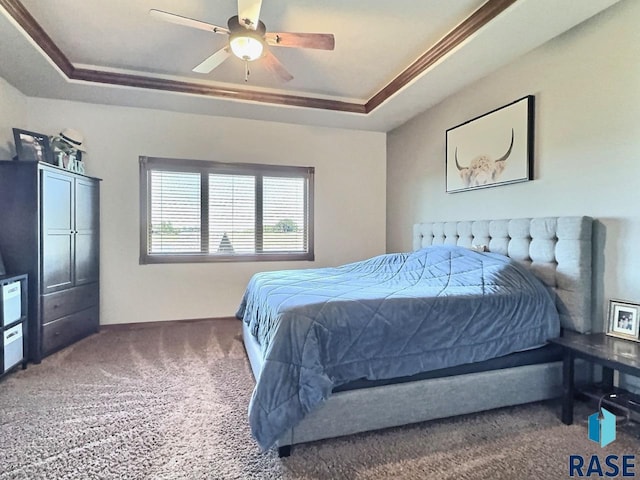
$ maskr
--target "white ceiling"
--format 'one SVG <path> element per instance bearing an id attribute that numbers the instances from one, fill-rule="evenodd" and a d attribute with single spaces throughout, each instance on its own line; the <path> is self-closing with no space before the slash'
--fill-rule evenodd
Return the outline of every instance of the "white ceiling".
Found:
<path id="1" fill-rule="evenodd" d="M 483 4 L 485 0 L 371 0 L 367 1 L 319 0 L 264 0 L 260 16 L 268 31 L 334 33 L 337 45 L 334 51 L 272 47 L 272 51 L 295 78 L 284 84 L 275 79 L 258 61 L 252 63 L 250 80 L 245 85 L 243 63 L 232 57 L 208 75 L 194 74 L 191 69 L 226 43 L 225 36 L 158 21 L 148 15 L 149 8 L 159 9 L 222 26 L 238 11 L 234 0 L 136 0 L 57 0 L 53 2 L 22 0 L 24 6 L 75 67 L 164 78 L 225 88 L 229 87 L 343 101 L 364 104 L 446 34 Z M 444 58 L 368 114 L 339 112 L 314 108 L 296 107 L 69 80 L 4 9 L 0 6 L 0 75 L 26 95 L 52 98 L 306 124 L 384 131 L 394 128 L 455 92 L 613 4 L 618 0 L 518 0 Z"/>

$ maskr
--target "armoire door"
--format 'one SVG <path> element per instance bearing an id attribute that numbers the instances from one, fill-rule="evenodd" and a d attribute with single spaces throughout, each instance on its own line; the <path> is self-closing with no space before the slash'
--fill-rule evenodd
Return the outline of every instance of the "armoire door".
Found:
<path id="1" fill-rule="evenodd" d="M 98 281 L 99 273 L 99 188 L 97 182 L 89 179 L 77 178 L 75 183 L 75 284 L 80 285 Z"/>
<path id="2" fill-rule="evenodd" d="M 74 180 L 72 176 L 42 170 L 41 185 L 42 238 L 41 267 L 42 271 L 41 284 L 42 294 L 46 294 L 71 287 L 74 283 L 74 226 L 73 222 Z"/>

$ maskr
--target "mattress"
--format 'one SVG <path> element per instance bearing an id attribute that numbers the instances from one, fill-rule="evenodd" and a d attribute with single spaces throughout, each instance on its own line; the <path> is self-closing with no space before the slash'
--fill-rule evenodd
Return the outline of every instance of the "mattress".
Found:
<path id="1" fill-rule="evenodd" d="M 553 362 L 562 360 L 562 348 L 554 344 L 549 344 L 541 347 L 514 353 L 504 356 L 484 361 L 424 372 L 415 375 L 386 379 L 375 380 L 359 379 L 339 386 L 333 389 L 332 393 L 389 385 L 468 374 L 531 365 Z"/>

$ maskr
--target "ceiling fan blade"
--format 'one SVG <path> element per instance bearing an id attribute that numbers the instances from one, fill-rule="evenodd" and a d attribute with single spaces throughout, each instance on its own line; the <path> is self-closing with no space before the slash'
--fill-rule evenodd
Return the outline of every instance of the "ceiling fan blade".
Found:
<path id="1" fill-rule="evenodd" d="M 152 9 L 148 12 L 151 16 L 159 20 L 194 28 L 216 33 L 227 34 L 230 32 L 227 28 L 221 27 L 197 20 L 155 9 Z"/>
<path id="2" fill-rule="evenodd" d="M 262 60 L 266 68 L 272 73 L 280 78 L 284 82 L 288 82 L 294 78 L 284 67 L 278 59 L 267 49 L 265 49 L 266 51 L 264 58 Z"/>
<path id="3" fill-rule="evenodd" d="M 260 12 L 261 8 L 262 0 L 238 0 L 238 17 L 240 24 L 255 31 L 258 25 Z"/>
<path id="4" fill-rule="evenodd" d="M 311 33 L 292 33 L 283 32 L 279 33 L 275 32 L 270 32 L 265 35 L 266 40 L 269 45 L 275 46 L 329 50 L 334 50 L 335 46 L 335 39 L 333 34 Z"/>
<path id="5" fill-rule="evenodd" d="M 209 73 L 227 59 L 230 55 L 229 48 L 225 46 L 206 59 L 192 70 L 193 72 L 206 74 Z"/>

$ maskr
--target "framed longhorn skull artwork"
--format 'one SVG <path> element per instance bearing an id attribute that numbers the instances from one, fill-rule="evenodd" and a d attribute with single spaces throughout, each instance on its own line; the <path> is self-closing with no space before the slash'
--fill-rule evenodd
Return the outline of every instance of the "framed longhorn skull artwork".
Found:
<path id="1" fill-rule="evenodd" d="M 446 192 L 451 193 L 533 180 L 534 96 L 529 95 L 481 116 L 446 130 Z"/>

